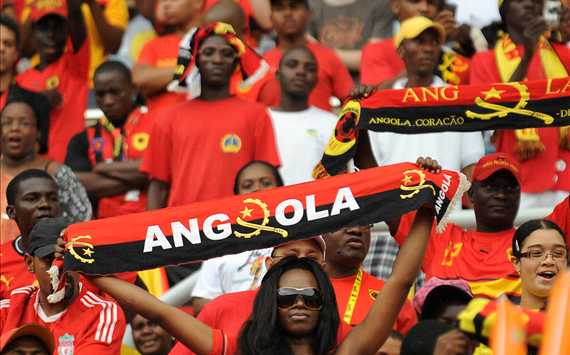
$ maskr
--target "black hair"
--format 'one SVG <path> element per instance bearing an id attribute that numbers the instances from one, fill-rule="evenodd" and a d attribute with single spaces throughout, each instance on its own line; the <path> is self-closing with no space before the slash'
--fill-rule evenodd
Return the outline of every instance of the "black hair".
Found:
<path id="1" fill-rule="evenodd" d="M 437 320 L 445 311 L 448 306 L 467 305 L 473 298 L 463 290 L 457 287 L 449 285 L 442 285 L 436 287 L 427 295 L 423 304 L 419 318 L 422 320 L 432 319 Z"/>
<path id="2" fill-rule="evenodd" d="M 30 107 L 34 113 L 36 123 L 36 127 L 38 131 L 38 137 L 39 149 L 38 153 L 42 154 L 47 152 L 50 121 L 50 116 L 51 106 L 49 100 L 45 95 L 25 89 L 17 85 L 13 85 L 9 87 L 6 103 L 2 109 L 2 113 L 11 103 L 23 103 Z"/>
<path id="3" fill-rule="evenodd" d="M 132 75 L 131 71 L 123 62 L 116 60 L 107 60 L 101 64 L 97 67 L 94 73 L 94 77 L 101 73 L 106 72 L 117 72 L 123 76 L 125 80 L 132 84 Z"/>
<path id="4" fill-rule="evenodd" d="M 252 160 L 243 166 L 237 173 L 235 177 L 233 191 L 235 196 L 239 194 L 239 181 L 243 172 L 251 166 L 255 164 L 259 164 L 269 168 L 271 171 L 277 183 L 277 187 L 284 186 L 283 180 L 277 168 L 271 164 L 265 161 L 256 160 Z"/>
<path id="5" fill-rule="evenodd" d="M 289 55 L 294 52 L 299 51 L 303 52 L 310 56 L 318 67 L 318 62 L 315 55 L 312 50 L 311 50 L 306 46 L 299 46 L 301 47 L 297 47 L 291 48 L 285 51 L 282 56 L 279 62 L 278 68 L 281 69 L 282 65 L 284 62 L 286 58 Z"/>
<path id="6" fill-rule="evenodd" d="M 535 219 L 526 222 L 519 226 L 515 232 L 513 236 L 512 243 L 512 253 L 517 259 L 521 257 L 522 246 L 526 238 L 536 230 L 554 230 L 561 234 L 563 240 L 565 241 L 565 234 L 563 230 L 555 223 L 549 220 L 543 219 Z"/>
<path id="7" fill-rule="evenodd" d="M 417 323 L 406 335 L 403 340 L 400 355 L 432 355 L 434 351 L 437 340 L 440 336 L 454 329 L 452 325 L 433 320 L 425 320 Z"/>
<path id="8" fill-rule="evenodd" d="M 19 27 L 18 23 L 8 16 L 3 14 L 0 14 L 0 25 L 7 27 L 9 30 L 13 32 L 16 40 L 16 45 L 19 50 L 20 47 L 20 40 L 21 36 Z"/>
<path id="9" fill-rule="evenodd" d="M 22 182 L 34 178 L 50 179 L 57 187 L 57 184 L 53 177 L 44 170 L 34 169 L 30 169 L 21 172 L 11 179 L 6 188 L 6 199 L 8 205 L 14 205 L 16 197 L 19 187 Z"/>
<path id="10" fill-rule="evenodd" d="M 334 290 L 327 275 L 318 263 L 308 258 L 298 258 L 294 256 L 289 256 L 272 266 L 263 279 L 254 302 L 252 313 L 242 328 L 239 339 L 239 353 L 243 355 L 259 355 L 292 354 L 291 348 L 287 340 L 287 336 L 279 323 L 277 301 L 277 291 L 282 275 L 289 270 L 300 269 L 310 271 L 315 278 L 323 298 L 323 306 L 320 311 L 318 323 L 313 333 L 313 349 L 316 354 L 328 354 L 335 348 L 338 328 L 340 322 Z"/>

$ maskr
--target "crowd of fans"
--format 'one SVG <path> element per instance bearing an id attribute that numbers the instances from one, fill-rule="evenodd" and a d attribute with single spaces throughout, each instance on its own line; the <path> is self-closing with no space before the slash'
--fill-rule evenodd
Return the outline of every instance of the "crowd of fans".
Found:
<path id="1" fill-rule="evenodd" d="M 409 135 L 387 132 L 361 132 L 355 167 L 361 169 L 410 161 L 429 171 L 461 170 L 473 183 L 458 209 L 474 209 L 476 228 L 471 230 L 450 223 L 443 233 L 436 233 L 433 212 L 427 207 L 385 222 L 387 233 L 370 225 L 353 226 L 272 248 L 219 257 L 202 262 L 101 278 L 68 273 L 64 299 L 55 303 L 47 302 L 53 286 L 46 272 L 63 251 L 60 234 L 69 224 L 216 199 L 310 181 L 334 129 L 339 104 L 348 97 L 363 98 L 382 90 L 569 78 L 565 89 L 570 97 L 570 9 L 555 0 L 0 0 L 0 211 L 0 352 L 8 354 L 195 354 L 489 354 L 488 342 L 458 327 L 458 318 L 480 297 L 491 305 L 504 294 L 524 311 L 530 322 L 540 323 L 556 278 L 569 266 L 570 219 L 570 126 L 482 132 L 449 132 Z M 195 271 L 199 277 L 187 307 L 177 308 L 157 300 L 160 295 Z M 540 207 L 552 210 L 551 215 L 515 226 L 518 211 Z M 130 323 L 136 350 L 122 346 L 123 334 Z M 97 119 L 85 120 L 95 108 L 100 110 Z M 500 98 L 500 89 L 488 94 Z"/>

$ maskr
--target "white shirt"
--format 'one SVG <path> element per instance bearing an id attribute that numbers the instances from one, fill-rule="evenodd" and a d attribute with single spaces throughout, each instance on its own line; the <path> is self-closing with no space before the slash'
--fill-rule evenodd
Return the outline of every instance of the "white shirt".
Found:
<path id="1" fill-rule="evenodd" d="M 480 29 L 490 24 L 495 21 L 500 21 L 499 9 L 497 0 L 448 0 L 449 3 L 457 6 L 456 14 L 456 18 L 460 25 L 464 23 Z"/>
<path id="2" fill-rule="evenodd" d="M 464 167 L 476 163 L 484 154 L 484 144 L 481 132 L 449 132 L 414 134 L 403 134 L 388 132 L 375 132 L 369 131 L 370 142 L 375 159 L 379 166 L 405 162 L 415 162 L 419 156 L 435 158 L 444 169 L 460 171 Z M 408 79 L 404 78 L 394 82 L 393 89 L 401 89 L 405 87 Z M 432 87 L 447 86 L 440 77 L 434 76 Z"/>
<path id="3" fill-rule="evenodd" d="M 266 272 L 265 261 L 266 257 L 270 256 L 272 248 L 263 249 L 243 252 L 238 254 L 227 255 L 207 260 L 202 264 L 196 285 L 192 292 L 192 297 L 197 297 L 209 299 L 213 299 L 221 295 L 228 293 L 244 291 L 257 288 Z"/>
<path id="4" fill-rule="evenodd" d="M 296 184 L 313 180 L 311 175 L 314 167 L 321 160 L 325 148 L 334 130 L 337 121 L 337 117 L 331 113 L 314 107 L 310 107 L 304 111 L 288 112 L 279 111 L 272 109 L 268 110 L 271 116 L 278 150 L 281 160 L 281 168 L 279 169 L 285 185 Z"/>

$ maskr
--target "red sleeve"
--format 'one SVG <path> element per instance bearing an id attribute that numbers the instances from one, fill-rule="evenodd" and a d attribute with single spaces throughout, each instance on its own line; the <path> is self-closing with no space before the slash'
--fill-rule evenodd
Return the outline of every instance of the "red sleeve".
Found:
<path id="1" fill-rule="evenodd" d="M 337 55 L 330 49 L 330 57 L 328 65 L 332 66 L 332 74 L 332 86 L 333 84 L 332 92 L 334 96 L 342 100 L 347 97 L 351 90 L 355 86 L 353 80 L 347 68 Z"/>
<path id="2" fill-rule="evenodd" d="M 277 151 L 275 138 L 271 120 L 264 107 L 263 109 L 263 113 L 258 116 L 259 118 L 257 122 L 255 134 L 255 154 L 254 159 L 268 162 L 269 163 L 276 167 L 280 167 L 280 159 Z"/>
<path id="3" fill-rule="evenodd" d="M 172 154 L 171 147 L 170 122 L 167 118 L 174 118 L 167 115 L 174 110 L 163 110 L 164 115 L 155 120 L 152 127 L 148 145 L 146 150 L 144 153 L 142 162 L 140 167 L 140 171 L 147 173 L 151 179 L 159 180 L 170 184 L 171 176 L 171 166 L 170 161 Z"/>
<path id="4" fill-rule="evenodd" d="M 97 310 L 96 314 L 92 317 L 90 321 L 86 319 L 85 324 L 89 327 L 76 345 L 75 350 L 77 354 L 119 354 L 126 325 L 125 317 L 122 310 L 116 303 L 104 298 L 97 297 L 100 306 L 95 307 L 90 310 Z M 107 332 L 100 330 L 107 329 Z"/>
<path id="5" fill-rule="evenodd" d="M 487 83 L 500 82 L 501 80 L 497 70 L 495 62 L 493 57 L 495 52 L 489 51 L 476 54 L 471 61 L 470 69 L 470 73 L 469 84 L 483 84 Z"/>
<path id="6" fill-rule="evenodd" d="M 222 355 L 237 354 L 238 346 L 238 338 L 232 334 L 226 333 L 221 330 L 217 329 L 213 329 L 212 334 L 213 338 L 213 342 L 212 351 L 211 355 Z"/>
<path id="7" fill-rule="evenodd" d="M 85 78 L 89 78 L 90 56 L 90 52 L 89 41 L 87 37 L 83 44 L 77 52 L 69 51 L 66 64 L 66 70 L 71 73 L 73 73 L 79 77 Z"/>
<path id="8" fill-rule="evenodd" d="M 151 40 L 143 46 L 142 50 L 141 50 L 137 59 L 137 64 L 143 64 L 148 65 L 155 66 L 157 61 L 156 54 L 154 47 L 155 40 Z"/>
<path id="9" fill-rule="evenodd" d="M 410 301 L 406 300 L 397 318 L 396 323 L 395 329 L 403 335 L 406 335 L 411 328 L 417 323 L 417 316 L 415 311 Z"/>
<path id="10" fill-rule="evenodd" d="M 403 63 L 394 63 L 395 59 L 401 61 L 398 56 L 394 57 L 389 55 L 388 51 L 393 49 L 391 47 L 384 45 L 385 41 L 369 43 L 363 47 L 361 57 L 361 70 L 360 74 L 361 84 L 368 85 L 374 85 L 395 77 L 401 73 L 394 71 L 398 66 L 404 67 Z"/>
<path id="11" fill-rule="evenodd" d="M 567 245 L 570 245 L 570 196 L 567 197 L 555 207 L 553 211 L 550 215 L 545 218 L 557 224 L 564 232 L 566 236 L 566 241 Z"/>

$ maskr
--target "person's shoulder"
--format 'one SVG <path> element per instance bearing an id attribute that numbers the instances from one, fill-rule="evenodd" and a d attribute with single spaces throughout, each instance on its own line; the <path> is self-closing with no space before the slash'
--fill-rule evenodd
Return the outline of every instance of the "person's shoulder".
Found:
<path id="1" fill-rule="evenodd" d="M 253 302 L 257 294 L 257 290 L 247 290 L 245 291 L 235 292 L 224 294 L 216 298 L 207 304 L 206 307 L 210 306 L 213 307 L 234 307 L 237 303 L 237 305 L 241 305 L 250 301 Z"/>
<path id="2" fill-rule="evenodd" d="M 27 302 L 27 300 L 31 299 L 38 290 L 37 286 L 31 285 L 22 287 L 16 288 L 10 291 L 9 306 L 13 307 L 15 305 Z"/>
<path id="3" fill-rule="evenodd" d="M 334 122 L 336 122 L 338 118 L 336 115 L 330 112 L 314 106 L 310 106 L 308 113 L 313 116 L 317 119 L 321 119 L 327 121 L 327 122 L 331 120 Z"/>
<path id="4" fill-rule="evenodd" d="M 221 106 L 225 105 L 228 107 L 230 107 L 238 112 L 240 110 L 243 112 L 252 112 L 258 114 L 264 113 L 263 114 L 267 115 L 267 106 L 261 103 L 248 100 L 237 96 L 233 96 L 230 99 L 221 101 L 220 104 Z M 256 118 L 261 118 L 259 117 L 256 116 Z"/>
<path id="5" fill-rule="evenodd" d="M 385 285 L 385 281 L 369 273 L 364 271 L 363 273 L 366 277 L 366 283 L 368 288 L 377 291 L 381 290 L 384 286 Z"/>
<path id="6" fill-rule="evenodd" d="M 394 50 L 396 49 L 393 38 L 385 38 L 387 39 L 382 39 L 374 41 L 369 42 L 363 47 L 363 51 L 364 50 L 377 53 L 383 52 L 386 50 L 392 49 Z"/>
<path id="7" fill-rule="evenodd" d="M 277 47 L 274 48 L 268 51 L 263 54 L 263 58 L 272 66 L 278 66 L 279 62 L 280 59 L 282 55 L 282 50 Z"/>
<path id="8" fill-rule="evenodd" d="M 95 293 L 84 286 L 83 287 L 75 302 L 72 303 L 82 315 L 82 319 L 92 318 L 98 321 L 94 326 L 108 327 L 113 326 L 122 319 L 122 311 L 115 301 L 105 296 Z"/>

